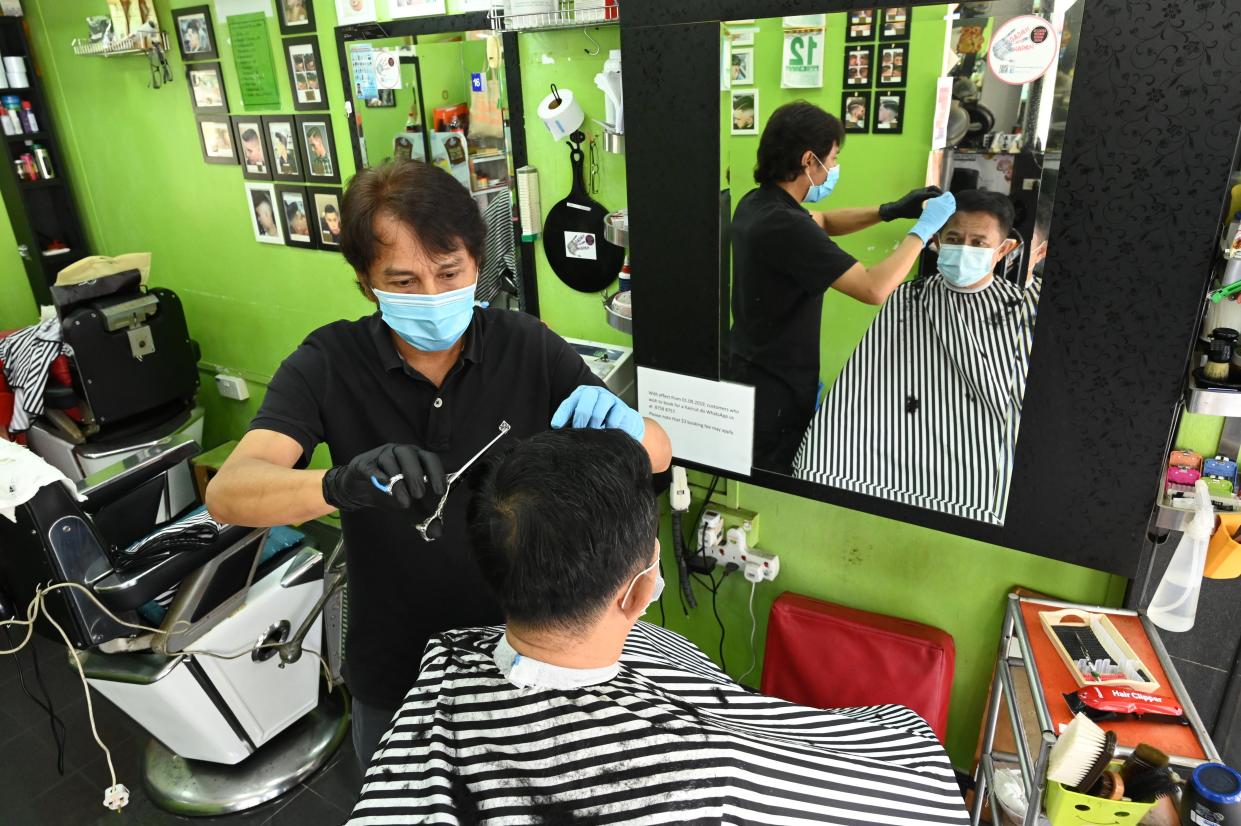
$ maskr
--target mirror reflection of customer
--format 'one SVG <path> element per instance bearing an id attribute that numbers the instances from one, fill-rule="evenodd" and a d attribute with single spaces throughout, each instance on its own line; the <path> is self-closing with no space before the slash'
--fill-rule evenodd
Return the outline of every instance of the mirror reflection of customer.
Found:
<path id="1" fill-rule="evenodd" d="M 979 521 L 1002 525 L 1042 279 L 1024 287 L 993 275 L 994 268 L 1018 245 L 1009 235 L 1015 213 L 1011 201 L 999 193 L 975 190 L 958 194 L 957 211 L 939 233 L 939 273 L 900 286 L 880 311 L 815 415 L 796 462 L 796 475 L 803 479 Z"/>
<path id="2" fill-rule="evenodd" d="M 819 348 L 824 294 L 830 287 L 866 304 L 880 304 L 903 282 L 930 237 L 953 212 L 953 197 L 933 187 L 913 190 L 898 200 L 884 205 L 810 212 L 801 204 L 818 202 L 830 194 L 840 174 L 836 158 L 846 135 L 840 120 L 808 102 L 800 101 L 782 105 L 771 115 L 761 137 L 754 176 L 759 186 L 740 199 L 733 218 L 732 326 L 729 373 L 732 380 L 756 387 L 753 466 L 787 474 L 814 411 L 819 383 Z M 899 218 L 919 220 L 891 254 L 869 268 L 844 251 L 831 239 Z"/>

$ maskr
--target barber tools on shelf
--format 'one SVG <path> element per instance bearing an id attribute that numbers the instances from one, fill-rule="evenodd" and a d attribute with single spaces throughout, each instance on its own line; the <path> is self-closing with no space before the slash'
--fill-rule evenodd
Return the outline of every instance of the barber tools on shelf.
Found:
<path id="1" fill-rule="evenodd" d="M 1101 686 L 1114 687 L 1123 686 L 1147 692 L 1155 691 L 1161 686 L 1151 677 L 1152 671 L 1140 658 L 1106 615 L 1067 609 L 1068 610 L 1040 612 L 1040 621 L 1055 650 L 1080 687 Z"/>

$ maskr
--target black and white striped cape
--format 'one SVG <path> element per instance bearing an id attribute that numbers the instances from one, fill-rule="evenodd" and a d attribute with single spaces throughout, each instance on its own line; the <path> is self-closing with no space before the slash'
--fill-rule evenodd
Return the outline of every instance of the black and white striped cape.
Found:
<path id="1" fill-rule="evenodd" d="M 71 347 L 63 343 L 60 322 L 57 317 L 51 317 L 38 324 L 24 328 L 0 340 L 0 360 L 3 364 L 4 378 L 14 393 L 14 408 L 8 430 L 13 433 L 25 432 L 30 425 L 44 411 L 44 394 L 52 361 L 61 354 L 72 355 Z"/>
<path id="2" fill-rule="evenodd" d="M 900 286 L 885 303 L 814 417 L 795 461 L 795 475 L 802 479 L 989 523 L 1003 525 L 1041 285 L 1037 278 L 1027 289 L 998 279 L 976 294 L 952 291 L 938 275 Z"/>
<path id="3" fill-rule="evenodd" d="M 617 676 L 603 683 L 573 690 L 519 689 L 505 679 L 492 657 L 503 628 L 479 628 L 448 632 L 429 641 L 419 677 L 375 755 L 349 826 L 392 824 L 547 824 L 680 823 L 777 824 L 965 824 L 969 822 L 946 754 L 927 724 L 911 710 L 892 705 L 823 711 L 756 694 L 733 682 L 687 640 L 662 628 L 639 621 L 626 642 Z"/>

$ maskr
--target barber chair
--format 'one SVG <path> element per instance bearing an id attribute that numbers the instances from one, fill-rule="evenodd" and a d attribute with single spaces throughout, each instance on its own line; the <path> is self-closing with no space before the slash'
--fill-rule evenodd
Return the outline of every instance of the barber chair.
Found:
<path id="1" fill-rule="evenodd" d="M 63 340 L 73 349 L 73 358 L 59 357 L 53 365 L 44 398 L 46 414 L 29 429 L 27 440 L 31 449 L 76 482 L 172 435 L 188 435 L 201 443 L 203 411 L 193 405 L 198 385 L 198 346 L 190 337 L 180 299 L 172 291 L 161 288 L 144 289 L 137 269 L 74 285 L 52 287 L 52 296 L 62 327 Z M 189 504 L 193 486 L 188 472 L 177 482 L 172 501 L 179 506 Z"/>
<path id="2" fill-rule="evenodd" d="M 952 637 L 939 629 L 902 619 L 854 609 L 786 592 L 774 601 L 769 620 L 761 684 L 762 693 L 816 708 L 831 708 L 899 704 L 912 709 L 925 720 L 943 743 L 945 737 L 956 652 Z"/>
<path id="3" fill-rule="evenodd" d="M 303 543 L 265 554 L 269 530 L 209 524 L 215 539 L 199 537 L 149 552 L 153 531 L 166 542 L 169 531 L 188 525 L 198 512 L 162 524 L 172 493 L 172 476 L 198 449 L 193 440 L 180 438 L 142 449 L 122 462 L 77 484 L 81 502 L 62 483 L 47 484 L 19 509 L 16 524 L 0 517 L 0 602 L 23 610 L 42 583 L 79 582 L 121 620 L 161 628 L 157 635 L 119 625 L 86 594 L 71 588 L 47 593 L 45 605 L 75 646 L 88 683 L 153 735 L 144 753 L 143 778 L 154 803 L 182 815 L 217 815 L 244 810 L 281 795 L 314 772 L 334 753 L 348 729 L 346 704 L 339 690 L 320 696 L 322 670 L 314 651 L 325 654 L 320 610 L 342 581 L 318 550 Z M 35 631 L 60 642 L 55 630 L 40 617 Z M 224 660 L 194 652 L 208 651 L 237 656 Z M 132 785 L 137 778 L 117 778 Z"/>

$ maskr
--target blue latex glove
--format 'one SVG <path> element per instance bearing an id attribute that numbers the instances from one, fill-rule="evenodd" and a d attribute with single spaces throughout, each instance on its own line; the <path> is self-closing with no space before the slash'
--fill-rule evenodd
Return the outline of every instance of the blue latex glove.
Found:
<path id="1" fill-rule="evenodd" d="M 930 238 L 942 228 L 956 211 L 956 203 L 954 195 L 950 191 L 926 201 L 920 217 L 909 232 L 918 236 L 925 244 L 929 242 Z"/>
<path id="2" fill-rule="evenodd" d="M 592 385 L 578 386 L 561 404 L 551 419 L 551 427 L 557 429 L 569 426 L 574 428 L 613 429 L 622 430 L 640 443 L 645 433 L 645 422 L 642 416 L 605 388 Z"/>

